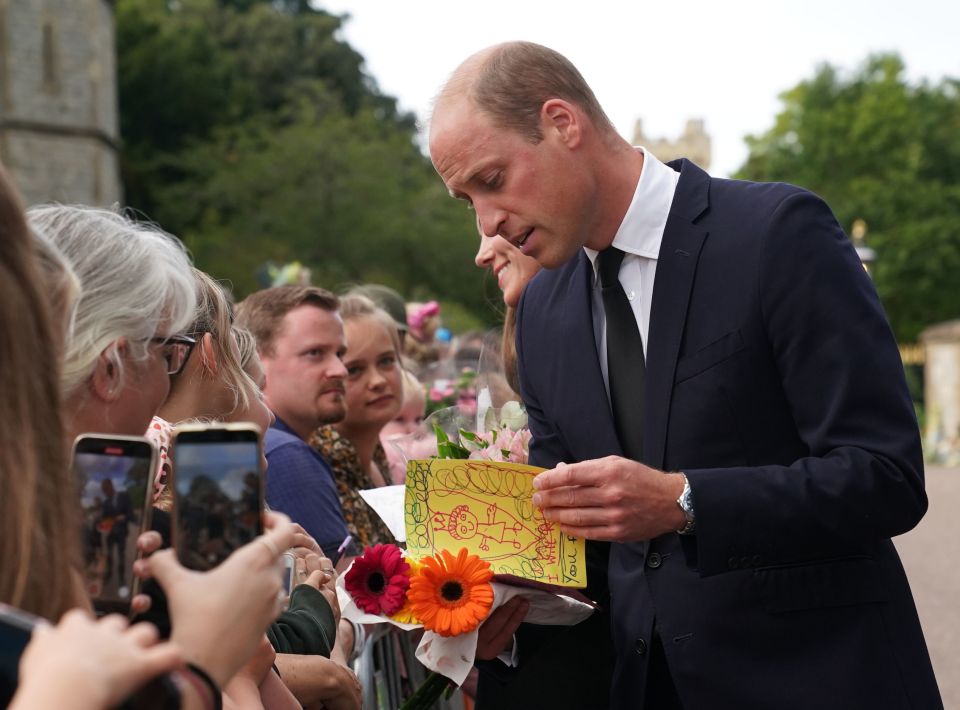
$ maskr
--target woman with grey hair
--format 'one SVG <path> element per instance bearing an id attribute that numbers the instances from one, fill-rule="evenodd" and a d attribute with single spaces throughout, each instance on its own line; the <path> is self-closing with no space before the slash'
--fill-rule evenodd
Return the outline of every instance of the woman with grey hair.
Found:
<path id="1" fill-rule="evenodd" d="M 83 432 L 96 431 L 142 435 L 169 392 L 170 375 L 180 371 L 190 352 L 194 341 L 180 332 L 193 321 L 196 304 L 196 285 L 187 254 L 179 241 L 158 229 L 133 222 L 115 211 L 81 206 L 47 205 L 29 209 L 27 219 L 36 232 L 57 248 L 76 275 L 82 288 L 68 318 L 70 325 L 65 343 L 61 380 L 68 441 Z"/>
<path id="2" fill-rule="evenodd" d="M 194 340 L 180 333 L 194 321 L 197 300 L 196 282 L 187 253 L 179 241 L 155 228 L 137 224 L 113 211 L 79 206 L 48 205 L 29 209 L 27 218 L 37 237 L 54 246 L 44 253 L 49 260 L 63 259 L 64 275 L 71 271 L 76 278 L 70 297 L 50 306 L 65 308 L 57 323 L 67 323 L 61 376 L 62 406 L 68 443 L 83 432 L 142 435 L 169 393 L 170 376 L 179 372 L 189 357 Z M 240 548 L 214 570 L 202 574 L 180 566 L 171 549 L 158 552 L 134 564 L 137 575 L 154 578 L 166 593 L 174 643 L 187 665 L 186 682 L 180 685 L 185 707 L 220 706 L 220 690 L 236 677 L 245 682 L 251 665 L 258 669 L 264 665 L 260 649 L 264 630 L 277 616 L 280 581 L 276 571 L 281 551 L 294 545 L 295 530 L 286 517 L 271 513 L 265 517 L 266 533 Z M 155 551 L 161 542 L 155 531 L 142 534 L 137 545 L 144 552 Z M 50 570 L 31 569 L 32 573 L 52 579 Z M 45 666 L 36 663 L 35 677 L 44 677 Z M 69 569 L 56 572 L 69 579 Z"/>

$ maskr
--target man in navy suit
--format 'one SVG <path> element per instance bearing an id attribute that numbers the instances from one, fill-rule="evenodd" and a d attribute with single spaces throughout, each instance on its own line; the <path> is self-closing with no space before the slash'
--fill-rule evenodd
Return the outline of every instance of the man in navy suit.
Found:
<path id="1" fill-rule="evenodd" d="M 502 235 L 547 268 L 527 288 L 518 310 L 517 354 L 523 393 L 533 434 L 530 462 L 551 469 L 535 479 L 535 502 L 568 533 L 611 543 L 608 574 L 615 664 L 609 702 L 616 708 L 942 708 L 907 579 L 890 538 L 914 527 L 927 509 L 919 435 L 896 344 L 874 289 L 828 206 L 813 194 L 792 186 L 713 179 L 686 159 L 665 165 L 619 138 L 581 74 L 562 55 L 535 44 L 512 43 L 484 50 L 462 64 L 438 97 L 430 132 L 431 159 L 452 195 L 470 202 L 487 237 Z"/>

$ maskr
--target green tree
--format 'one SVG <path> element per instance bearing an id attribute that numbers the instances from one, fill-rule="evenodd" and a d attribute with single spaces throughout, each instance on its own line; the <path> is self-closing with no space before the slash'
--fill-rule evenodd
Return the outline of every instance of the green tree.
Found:
<path id="1" fill-rule="evenodd" d="M 384 282 L 412 298 L 436 298 L 458 304 L 484 323 L 497 320 L 483 292 L 482 275 L 471 262 L 478 241 L 470 217 L 450 199 L 418 145 L 414 116 L 398 112 L 394 98 L 382 94 L 363 68 L 363 58 L 336 36 L 344 20 L 295 0 L 184 0 L 163 4 L 152 0 L 118 0 L 117 17 L 124 173 L 128 202 L 186 241 L 199 268 L 231 281 L 239 297 L 258 287 L 256 272 L 267 261 L 300 261 L 312 268 L 315 283 L 329 287 L 368 281 Z"/>
<path id="2" fill-rule="evenodd" d="M 960 281 L 960 84 L 956 79 L 911 84 L 904 76 L 904 64 L 896 54 L 871 56 L 856 72 L 847 77 L 830 65 L 821 66 L 813 77 L 782 94 L 783 109 L 765 134 L 746 138 L 751 153 L 737 177 L 755 180 L 791 182 L 809 188 L 824 197 L 835 211 L 841 224 L 847 228 L 860 217 L 869 224 L 868 241 L 879 257 L 871 272 L 899 340 L 910 341 L 928 324 L 960 316 L 960 300 L 956 284 Z"/>
<path id="3" fill-rule="evenodd" d="M 349 117 L 335 109 L 318 116 L 313 105 L 303 103 L 297 117 L 279 127 L 266 119 L 216 131 L 213 138 L 182 154 L 178 167 L 184 178 L 161 189 L 157 218 L 183 237 L 201 268 L 215 269 L 218 264 L 232 263 L 236 288 L 244 293 L 255 287 L 254 272 L 265 260 L 300 260 L 312 266 L 317 283 L 334 284 L 378 280 L 414 297 L 454 296 L 473 287 L 480 295 L 480 274 L 471 262 L 477 238 L 462 207 L 450 200 L 428 162 L 406 136 L 384 130 L 371 110 Z M 466 298 L 474 307 L 483 307 L 480 297 Z"/>

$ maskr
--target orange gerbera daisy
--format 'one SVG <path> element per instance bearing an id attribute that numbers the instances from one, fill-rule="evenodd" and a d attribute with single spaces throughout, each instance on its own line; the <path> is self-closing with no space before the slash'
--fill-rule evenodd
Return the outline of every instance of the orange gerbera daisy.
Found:
<path id="1" fill-rule="evenodd" d="M 472 631 L 486 618 L 493 601 L 493 591 L 490 581 L 493 575 L 488 563 L 471 554 L 464 547 L 455 558 L 449 551 L 442 550 L 437 555 L 420 560 L 423 566 L 418 575 L 411 579 L 408 597 L 412 611 L 425 627 L 443 636 L 454 636 Z"/>

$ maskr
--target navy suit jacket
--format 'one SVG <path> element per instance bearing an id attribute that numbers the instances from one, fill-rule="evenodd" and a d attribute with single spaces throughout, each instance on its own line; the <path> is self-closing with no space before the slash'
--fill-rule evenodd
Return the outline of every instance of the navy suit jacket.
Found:
<path id="1" fill-rule="evenodd" d="M 647 347 L 643 462 L 659 470 L 684 471 L 691 485 L 698 529 L 694 536 L 665 535 L 651 541 L 612 545 L 608 570 L 616 660 L 611 693 L 612 707 L 643 708 L 649 643 L 655 626 L 662 640 L 669 669 L 685 708 L 938 708 L 941 703 L 906 577 L 890 538 L 914 527 L 926 510 L 920 440 L 898 350 L 873 285 L 827 205 L 815 195 L 793 186 L 714 179 L 685 159 L 670 165 L 681 174 L 658 256 Z M 582 252 L 562 268 L 542 272 L 528 285 L 518 310 L 517 350 L 522 388 L 534 437 L 529 462 L 544 466 L 621 454 L 598 360 L 591 317 L 591 266 Z"/>

